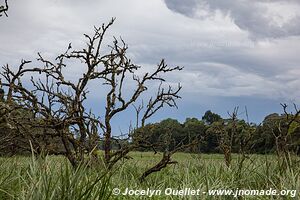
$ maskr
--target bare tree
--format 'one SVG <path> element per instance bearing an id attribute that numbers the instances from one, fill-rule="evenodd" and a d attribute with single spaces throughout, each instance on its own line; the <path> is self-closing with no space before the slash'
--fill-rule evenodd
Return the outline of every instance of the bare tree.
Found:
<path id="1" fill-rule="evenodd" d="M 113 24 L 115 19 L 113 19 L 106 25 L 104 24 L 99 27 L 94 27 L 94 35 L 84 35 L 87 40 L 86 47 L 81 50 L 73 50 L 71 43 L 66 51 L 60 55 L 53 61 L 46 59 L 39 52 L 38 57 L 38 62 L 43 64 L 39 67 L 28 67 L 30 61 L 23 60 L 15 72 L 8 64 L 4 66 L 1 74 L 4 80 L 1 86 L 6 87 L 7 93 L 6 101 L 11 109 L 23 109 L 30 113 L 34 119 L 34 123 L 18 124 L 16 119 L 14 124 L 25 132 L 33 128 L 40 130 L 46 130 L 42 134 L 54 137 L 59 137 L 64 146 L 66 155 L 74 167 L 85 159 L 85 153 L 93 154 L 94 150 L 98 149 L 99 137 L 103 135 L 104 151 L 104 160 L 109 169 L 121 159 L 126 157 L 127 153 L 140 147 L 153 146 L 144 140 L 139 143 L 135 143 L 115 151 L 112 150 L 112 141 L 115 139 L 113 135 L 111 122 L 114 117 L 140 101 L 143 97 L 149 86 L 153 87 L 158 83 L 157 93 L 147 101 L 147 105 L 140 106 L 137 115 L 137 120 L 141 121 L 140 125 L 144 127 L 145 121 L 166 105 L 172 107 L 177 107 L 176 100 L 180 98 L 178 94 L 181 89 L 180 84 L 174 89 L 171 85 L 164 86 L 165 80 L 162 75 L 170 72 L 183 70 L 181 67 L 169 67 L 163 59 L 156 67 L 155 70 L 139 75 L 141 67 L 131 62 L 127 55 L 127 51 L 128 47 L 122 39 L 114 39 L 108 50 L 103 48 L 103 42 L 105 34 L 110 26 Z M 101 119 L 87 109 L 85 105 L 88 93 L 88 85 L 92 83 L 104 87 L 107 91 L 105 101 L 105 109 L 104 118 Z M 70 61 L 79 61 L 83 68 L 83 73 L 77 80 L 67 79 L 65 74 L 69 68 Z M 132 91 L 128 90 L 128 84 L 135 85 L 135 87 Z M 35 137 L 32 134 L 27 140 L 34 141 Z M 26 82 L 30 75 L 30 84 Z"/>
<path id="2" fill-rule="evenodd" d="M 3 13 L 7 16 L 8 16 L 7 13 L 9 7 L 8 6 L 8 0 L 6 0 L 4 1 L 5 5 L 1 5 L 0 8 L 0 17 L 4 16 L 3 15 Z"/>
<path id="3" fill-rule="evenodd" d="M 289 113 L 287 109 L 288 105 L 284 103 L 284 104 L 281 103 L 282 108 L 284 112 L 284 118 L 279 119 L 277 125 L 274 127 L 270 127 L 275 138 L 277 156 L 282 163 L 280 164 L 285 164 L 289 165 L 290 163 L 289 149 L 291 145 L 292 141 L 291 142 L 292 134 L 292 129 L 295 124 L 299 127 L 300 122 L 299 118 L 300 114 L 300 110 L 298 109 L 296 104 L 293 104 L 294 108 L 294 112 Z"/>
<path id="4" fill-rule="evenodd" d="M 238 151 L 242 157 L 239 157 L 239 165 L 240 170 L 246 158 L 248 158 L 247 153 L 249 149 L 250 151 L 250 146 L 249 146 L 252 136 L 256 129 L 248 122 L 247 123 L 243 120 L 239 120 L 238 115 L 243 113 L 238 113 L 239 107 L 235 107 L 233 111 L 228 113 L 229 119 L 222 120 L 213 123 L 207 131 L 210 134 L 217 134 L 218 143 L 220 149 L 224 155 L 225 165 L 230 168 L 232 161 L 232 154 L 234 151 Z M 247 120 L 248 116 L 247 109 L 245 109 Z"/>

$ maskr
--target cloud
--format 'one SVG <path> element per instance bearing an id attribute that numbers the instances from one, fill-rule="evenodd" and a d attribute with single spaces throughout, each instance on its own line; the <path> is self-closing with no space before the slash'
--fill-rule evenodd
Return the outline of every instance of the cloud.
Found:
<path id="1" fill-rule="evenodd" d="M 300 53 L 299 16 L 300 4 L 298 0 L 255 0 L 251 1 L 241 0 L 154 0 L 148 1 L 132 0 L 88 1 L 70 0 L 30 0 L 26 1 L 16 0 L 10 3 L 9 17 L 0 19 L 1 28 L 0 35 L 0 64 L 9 63 L 16 66 L 22 58 L 32 60 L 36 58 L 36 53 L 40 52 L 48 58 L 53 58 L 65 50 L 71 41 L 73 47 L 81 49 L 85 45 L 83 33 L 92 33 L 93 27 L 109 21 L 112 16 L 118 19 L 108 32 L 105 43 L 111 42 L 114 36 L 121 36 L 129 45 L 128 53 L 133 62 L 145 67 L 144 71 L 153 70 L 154 66 L 164 57 L 169 65 L 178 65 L 186 67 L 182 72 L 170 74 L 167 78 L 173 85 L 181 81 L 183 85 L 182 93 L 184 97 L 180 106 L 187 109 L 187 113 L 194 113 L 195 109 L 188 106 L 191 101 L 195 107 L 205 105 L 213 106 L 212 101 L 222 107 L 222 100 L 227 99 L 227 103 L 223 107 L 228 106 L 232 98 L 237 99 L 234 104 L 242 101 L 250 103 L 258 99 L 264 99 L 257 102 L 272 102 L 274 107 L 279 106 L 275 102 L 300 99 L 299 86 Z M 72 78 L 82 73 L 82 66 L 78 63 L 73 65 L 68 72 L 68 76 Z M 90 86 L 92 101 L 97 102 L 100 93 L 95 84 Z"/>
<path id="2" fill-rule="evenodd" d="M 218 63 L 200 63 L 197 65 L 202 67 L 201 70 L 185 72 L 177 77 L 182 83 L 184 87 L 188 88 L 187 92 L 194 94 L 198 94 L 198 97 L 208 95 L 208 96 L 231 97 L 256 97 L 270 99 L 285 99 L 289 96 L 289 100 L 293 100 L 295 101 L 300 98 L 299 94 L 296 90 L 297 84 L 300 84 L 299 76 L 300 74 L 300 70 L 290 70 L 283 74 L 268 78 L 262 75 L 255 73 L 246 72 L 242 69 L 240 69 L 230 66 Z"/>
<path id="3" fill-rule="evenodd" d="M 292 36 L 296 36 L 300 35 L 300 2 L 297 0 L 290 0 L 286 1 L 280 0 L 271 1 L 267 0 L 254 0 L 250 1 L 238 0 L 230 0 L 226 1 L 220 0 L 189 0 L 185 1 L 175 0 L 165 0 L 167 7 L 172 10 L 190 17 L 202 19 L 206 17 L 212 17 L 217 14 L 220 13 L 225 16 L 230 16 L 233 22 L 241 29 L 249 32 L 254 39 L 259 38 L 275 38 Z"/>

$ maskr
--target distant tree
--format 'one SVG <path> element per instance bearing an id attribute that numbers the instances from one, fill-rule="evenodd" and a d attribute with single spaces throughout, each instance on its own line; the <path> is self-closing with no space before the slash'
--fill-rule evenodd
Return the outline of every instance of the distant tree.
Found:
<path id="1" fill-rule="evenodd" d="M 183 128 L 183 127 L 178 121 L 174 119 L 169 118 L 162 121 L 158 124 L 158 132 L 163 133 L 165 134 L 160 134 L 160 138 L 159 140 L 164 142 L 166 144 L 166 148 L 169 150 L 173 150 L 178 144 L 182 143 L 182 144 L 186 143 L 187 139 L 186 135 L 184 135 Z"/>
<path id="2" fill-rule="evenodd" d="M 135 149 L 141 151 L 151 151 L 155 152 L 155 153 L 159 151 L 163 151 L 165 145 L 163 145 L 160 137 L 165 133 L 161 133 L 159 128 L 159 123 L 150 123 L 136 129 L 134 131 L 132 134 L 132 143 L 135 144 L 140 144 L 139 148 Z M 121 149 L 122 147 L 123 146 L 118 147 Z"/>
<path id="3" fill-rule="evenodd" d="M 299 157 L 300 155 L 300 120 L 299 118 L 297 126 L 295 123 L 291 126 L 290 130 L 291 138 L 291 145 L 290 149 L 291 151 L 296 153 Z"/>
<path id="4" fill-rule="evenodd" d="M 160 147 L 155 150 L 161 151 L 168 150 L 173 150 L 177 146 L 181 144 L 188 144 L 197 138 L 199 139 L 203 137 L 205 133 L 205 126 L 203 122 L 195 118 L 187 118 L 186 122 L 183 124 L 174 119 L 168 118 L 158 123 L 152 124 L 148 124 L 143 127 L 136 130 L 136 137 L 134 137 L 135 140 L 139 139 L 140 135 L 149 136 L 143 140 L 147 140 L 150 144 L 156 144 L 155 146 Z M 187 151 L 193 151 L 190 149 L 184 149 Z M 197 151 L 198 152 L 199 148 Z"/>
<path id="5" fill-rule="evenodd" d="M 144 144 L 140 147 L 146 148 L 147 150 L 151 150 L 155 152 L 160 151 L 164 153 L 161 159 L 156 165 L 145 171 L 141 177 L 141 180 L 143 180 L 150 174 L 154 172 L 159 171 L 163 168 L 170 164 L 174 164 L 178 162 L 172 160 L 172 155 L 179 151 L 188 151 L 199 145 L 201 139 L 198 134 L 192 135 L 188 135 L 188 132 L 185 132 L 184 126 L 175 119 L 168 118 L 164 120 L 159 123 L 145 125 L 135 130 L 135 133 L 133 139 L 133 145 L 137 143 Z"/>
<path id="6" fill-rule="evenodd" d="M 216 122 L 222 120 L 221 116 L 212 112 L 209 110 L 208 111 L 207 110 L 202 118 L 202 119 L 206 124 L 210 125 L 214 122 Z"/>
<path id="7" fill-rule="evenodd" d="M 234 150 L 232 151 L 239 153 L 244 156 L 247 154 L 251 152 L 252 146 L 251 140 L 252 141 L 257 128 L 256 124 L 252 123 L 249 123 L 244 120 L 237 120 L 236 125 L 236 135 L 234 141 Z"/>
<path id="8" fill-rule="evenodd" d="M 251 146 L 251 141 L 256 128 L 254 125 L 247 123 L 243 120 L 238 120 L 238 107 L 236 107 L 232 113 L 227 112 L 231 118 L 224 120 L 218 120 L 212 123 L 207 130 L 207 135 L 214 135 L 217 139 L 219 148 L 224 155 L 225 162 L 228 167 L 232 166 L 231 165 L 232 157 L 232 153 L 236 152 L 242 155 L 240 163 L 242 166 L 242 164 L 246 158 L 246 154 L 250 152 Z"/>
<path id="9" fill-rule="evenodd" d="M 257 128 L 253 135 L 252 141 L 251 142 L 252 146 L 252 150 L 250 150 L 254 153 L 263 153 L 261 154 L 277 152 L 276 151 L 275 139 L 272 132 L 276 126 L 277 122 L 280 118 L 280 117 L 277 113 L 274 113 L 267 115 L 262 122 Z"/>
<path id="10" fill-rule="evenodd" d="M 204 152 L 206 143 L 205 140 L 205 133 L 206 127 L 203 121 L 201 121 L 196 118 L 187 118 L 184 123 L 183 126 L 183 131 L 185 136 L 186 134 L 188 142 L 192 141 L 195 138 L 199 138 L 200 140 L 199 144 L 198 145 L 193 147 L 194 149 L 190 149 L 188 150 L 191 152 Z M 197 149 L 195 149 L 195 148 L 197 147 Z"/>

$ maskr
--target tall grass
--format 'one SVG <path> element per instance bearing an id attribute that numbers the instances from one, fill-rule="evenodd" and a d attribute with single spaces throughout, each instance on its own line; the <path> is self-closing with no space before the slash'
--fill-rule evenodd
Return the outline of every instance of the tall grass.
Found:
<path id="1" fill-rule="evenodd" d="M 77 170 L 72 169 L 65 158 L 57 156 L 49 156 L 43 159 L 21 157 L 7 158 L 0 158 L 0 199 L 93 199 L 149 199 L 148 197 L 130 196 L 115 196 L 111 194 L 113 188 L 119 188 L 122 192 L 127 188 L 135 190 L 151 188 L 149 189 L 163 190 L 167 188 L 181 189 L 186 188 L 199 189 L 202 191 L 207 191 L 213 189 L 251 189 L 264 190 L 270 188 L 280 190 L 285 189 L 292 190 L 300 190 L 300 158 L 293 156 L 287 168 L 283 170 L 277 161 L 276 156 L 270 155 L 252 155 L 241 164 L 238 155 L 233 155 L 233 161 L 232 166 L 228 168 L 225 164 L 222 155 L 207 155 L 187 154 L 181 153 L 175 154 L 174 160 L 179 161 L 179 164 L 170 166 L 158 173 L 151 174 L 143 183 L 139 183 L 139 178 L 143 171 L 159 160 L 159 156 L 152 153 L 145 153 L 135 152 L 130 155 L 134 158 L 116 166 L 115 172 L 111 174 L 107 172 L 99 166 L 91 167 L 87 164 L 80 166 Z M 235 199 L 231 196 L 214 196 L 202 195 L 200 196 L 188 196 L 184 197 L 172 196 L 154 196 L 151 199 Z M 300 199 L 299 191 L 295 198 L 290 196 L 267 196 L 255 197 L 247 196 L 239 197 L 239 199 Z"/>
<path id="2" fill-rule="evenodd" d="M 110 195 L 109 185 L 110 175 L 102 169 L 90 168 L 88 164 L 84 164 L 80 166 L 75 170 L 74 170 L 64 157 L 47 157 L 44 159 L 40 159 L 32 158 L 32 159 L 21 157 L 17 157 L 13 158 L 2 158 L 0 166 L 0 199 L 52 200 L 63 199 L 61 200 L 88 199 L 108 199 Z"/>
<path id="3" fill-rule="evenodd" d="M 213 189 L 247 189 L 266 190 L 271 188 L 279 191 L 283 189 L 293 190 L 300 190 L 300 159 L 295 157 L 289 168 L 282 173 L 282 170 L 278 164 L 276 156 L 272 155 L 251 155 L 250 158 L 245 160 L 242 167 L 240 167 L 240 160 L 238 155 L 233 155 L 233 162 L 230 168 L 226 166 L 222 155 L 201 155 L 180 153 L 176 154 L 174 160 L 180 161 L 178 165 L 171 166 L 158 173 L 152 174 L 145 182 L 140 184 L 137 179 L 145 169 L 158 160 L 158 156 L 154 156 L 150 153 L 135 153 L 131 155 L 136 158 L 123 164 L 117 174 L 112 177 L 112 187 L 120 188 L 124 192 L 126 188 L 135 189 L 145 189 L 150 188 L 163 190 L 167 188 L 181 189 L 188 188 L 199 189 L 202 191 L 207 191 Z M 173 197 L 157 196 L 151 199 L 235 199 L 231 196 L 211 197 L 203 194 L 201 197 L 186 197 L 182 198 L 174 196 Z M 296 198 L 290 196 L 258 197 L 245 196 L 238 199 L 300 199 L 299 191 Z M 122 199 L 139 199 L 139 197 L 127 196 Z"/>

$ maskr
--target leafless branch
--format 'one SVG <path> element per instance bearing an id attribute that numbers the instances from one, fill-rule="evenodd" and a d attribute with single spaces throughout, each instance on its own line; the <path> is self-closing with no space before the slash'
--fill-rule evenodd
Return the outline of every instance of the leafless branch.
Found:
<path id="1" fill-rule="evenodd" d="M 3 15 L 2 13 L 6 14 L 4 15 L 8 17 L 8 16 L 7 12 L 9 8 L 8 4 L 8 0 L 3 0 L 5 1 L 5 5 L 3 6 L 4 5 L 0 6 L 0 17 L 4 16 Z"/>

